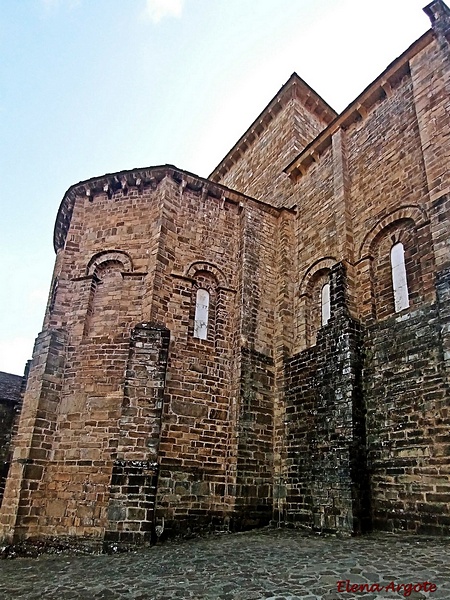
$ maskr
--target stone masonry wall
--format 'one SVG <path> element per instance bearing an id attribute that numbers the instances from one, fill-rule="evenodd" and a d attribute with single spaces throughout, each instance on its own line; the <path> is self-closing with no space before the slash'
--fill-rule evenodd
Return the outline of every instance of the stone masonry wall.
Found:
<path id="1" fill-rule="evenodd" d="M 319 426 L 314 422 L 318 365 L 323 339 L 332 332 L 328 324 L 323 328 L 314 316 L 320 306 L 320 296 L 317 290 L 339 260 L 346 264 L 350 315 L 361 325 L 361 360 L 364 367 L 364 388 L 362 414 L 367 410 L 366 430 L 374 525 L 379 528 L 445 532 L 447 525 L 444 514 L 448 511 L 448 459 L 442 430 L 447 426 L 448 387 L 446 351 L 448 347 L 444 274 L 448 265 L 448 187 L 450 183 L 447 157 L 450 120 L 448 109 L 449 71 L 448 35 L 435 34 L 435 38 L 417 54 L 368 110 L 361 109 L 359 117 L 342 129 L 339 144 L 335 143 L 336 135 L 295 184 L 291 202 L 297 206 L 298 273 L 296 300 L 296 349 L 311 348 L 288 361 L 287 394 L 297 398 L 298 405 L 312 411 L 301 430 L 288 419 L 288 426 L 300 452 L 298 461 L 310 474 L 317 463 L 317 456 L 311 463 L 310 454 L 317 438 L 310 432 Z M 410 307 L 395 317 L 389 249 L 399 241 L 404 243 Z M 310 522 L 315 493 L 311 483 L 306 486 L 294 468 L 298 488 L 288 492 L 287 506 L 301 522 Z M 297 459 L 288 449 L 286 462 L 288 474 Z M 433 157 L 430 152 L 431 139 L 438 150 Z M 330 404 L 328 418 L 333 422 L 333 408 Z M 317 338 L 312 335 L 311 326 L 315 322 Z M 286 411 L 297 411 L 295 407 L 287 404 Z M 443 299 L 436 305 L 437 290 Z M 295 391 L 289 391 L 290 381 Z"/>
<path id="2" fill-rule="evenodd" d="M 204 194 L 201 189 L 184 188 L 182 182 L 166 182 L 166 221 L 167 233 L 161 241 L 165 259 L 161 268 L 160 289 L 170 290 L 166 296 L 155 297 L 153 319 L 164 319 L 171 332 L 171 340 L 160 452 L 161 471 L 158 488 L 158 520 L 164 516 L 166 532 L 209 527 L 244 526 L 245 513 L 253 512 L 251 519 L 259 519 L 261 510 L 267 523 L 272 471 L 272 374 L 266 375 L 267 365 L 273 363 L 272 352 L 274 323 L 273 302 L 277 291 L 273 267 L 278 213 L 261 204 L 242 200 L 240 205 Z M 200 286 L 211 295 L 207 339 L 201 340 L 193 337 L 195 293 Z M 247 390 L 254 386 L 264 391 L 249 406 Z M 262 367 L 248 368 L 248 356 L 257 356 Z M 245 437 L 240 432 L 249 418 L 253 425 Z"/>
<path id="3" fill-rule="evenodd" d="M 328 322 L 319 332 L 316 345 L 286 360 L 286 478 L 287 482 L 285 520 L 324 531 L 353 533 L 367 531 L 370 522 L 369 501 L 369 485 L 366 463 L 364 409 L 361 385 L 361 327 L 349 317 L 347 305 L 347 283 L 342 265 L 336 265 L 331 272 L 331 287 L 332 315 Z"/>
<path id="4" fill-rule="evenodd" d="M 109 488 L 119 434 L 119 424 L 124 391 L 124 376 L 128 358 L 130 333 L 133 325 L 142 321 L 144 295 L 148 297 L 147 267 L 153 268 L 153 257 L 146 252 L 155 238 L 159 207 L 157 186 L 154 181 L 143 188 L 127 190 L 93 189 L 92 195 L 79 193 L 74 203 L 71 224 L 64 247 L 58 251 L 55 273 L 57 288 L 52 287 L 46 320 L 48 328 L 63 327 L 68 332 L 63 383 L 55 416 L 55 433 L 51 448 L 51 459 L 46 463 L 40 486 L 41 505 L 36 531 L 29 526 L 26 535 L 60 535 L 85 537 L 100 543 L 108 523 Z"/>
<path id="5" fill-rule="evenodd" d="M 185 531 L 227 526 L 234 504 L 234 466 L 235 462 L 234 417 L 238 376 L 235 332 L 238 326 L 238 309 L 236 303 L 239 206 L 224 195 L 211 195 L 206 186 L 188 184 L 182 178 L 166 180 L 163 184 L 164 203 L 161 232 L 158 248 L 154 294 L 150 315 L 154 321 L 163 322 L 171 332 L 159 455 L 160 469 L 157 496 L 157 523 L 164 521 L 164 535 Z M 210 299 L 206 340 L 194 337 L 194 323 L 197 289 L 207 289 Z"/>
<path id="6" fill-rule="evenodd" d="M 6 479 L 9 470 L 11 446 L 11 432 L 16 414 L 16 402 L 0 400 L 0 503 L 3 496 Z"/>
<path id="7" fill-rule="evenodd" d="M 270 357 L 247 349 L 243 349 L 241 359 L 241 390 L 237 430 L 238 443 L 237 462 L 235 526 L 240 530 L 268 524 L 272 518 L 273 478 L 274 390 L 274 370 L 273 361 Z"/>
<path id="8" fill-rule="evenodd" d="M 3 496 L 6 480 L 8 474 L 12 452 L 12 439 L 14 427 L 17 423 L 18 417 L 22 402 L 22 388 L 24 384 L 24 377 L 7 373 L 0 372 L 0 505 Z"/>
<path id="9" fill-rule="evenodd" d="M 139 185 L 115 187 L 93 181 L 78 189 L 64 247 L 59 247 L 45 323 L 48 331 L 66 331 L 62 382 L 49 426 L 52 440 L 44 440 L 47 455 L 26 499 L 34 519 L 22 520 L 16 531 L 25 536 L 49 536 L 82 537 L 97 545 L 103 541 L 120 545 L 150 540 L 154 525 L 164 523 L 165 533 L 209 527 L 245 526 L 245 512 L 251 513 L 251 519 L 268 521 L 271 513 L 271 484 L 273 473 L 273 385 L 274 306 L 277 295 L 276 263 L 278 211 L 168 168 Z M 166 366 L 156 389 L 162 392 L 159 406 L 151 405 L 153 384 L 145 379 L 157 349 L 138 350 L 138 339 L 147 347 L 135 327 L 147 316 L 154 327 L 171 332 Z M 208 290 L 210 301 L 207 339 L 194 337 L 195 297 L 199 288 Z M 237 489 L 245 499 L 234 522 Z M 253 425 L 245 436 L 238 434 L 249 418 Z M 37 453 L 44 441 L 34 437 Z M 246 393 L 255 387 L 256 395 Z M 41 360 L 39 347 L 35 359 Z"/>
<path id="10" fill-rule="evenodd" d="M 119 425 L 119 435 L 111 479 L 108 509 L 108 524 L 105 536 L 105 543 L 113 547 L 122 547 L 150 541 L 155 523 L 155 506 L 158 475 L 158 455 L 161 431 L 161 419 L 164 397 L 164 390 L 168 356 L 169 333 L 167 329 L 144 323 L 136 326 L 132 333 L 130 343 L 130 352 L 127 366 L 122 409 Z"/>
<path id="11" fill-rule="evenodd" d="M 366 236 L 379 221 L 402 206 L 423 206 L 427 193 L 425 172 L 420 144 L 419 130 L 415 109 L 411 77 L 408 73 L 392 90 L 390 95 L 379 102 L 369 111 L 366 117 L 350 127 L 346 133 L 349 170 L 349 194 L 351 199 L 354 227 L 354 240 L 356 251 L 360 249 Z"/>
<path id="12" fill-rule="evenodd" d="M 72 186 L 64 198 L 55 227 L 56 260 L 43 329 L 37 340 L 0 515 L 0 538 L 10 542 L 26 537 L 75 537 L 121 545 L 151 539 L 155 526 L 165 534 L 209 528 L 249 527 L 269 522 L 271 516 L 323 530 L 360 533 L 372 524 L 383 529 L 448 534 L 450 481 L 448 396 L 450 364 L 449 310 L 450 124 L 450 10 L 439 0 L 426 7 L 434 27 L 400 58 L 314 144 L 313 139 L 326 126 L 293 95 L 280 111 L 255 125 L 255 134 L 221 181 L 239 192 L 167 166 L 106 176 Z M 395 314 L 390 255 L 393 244 L 404 245 L 409 306 Z M 196 301 L 198 289 L 208 298 L 207 336 L 196 338 Z M 331 318 L 323 324 L 321 291 L 331 283 Z M 310 141 L 313 145 L 301 156 L 292 181 L 282 170 Z"/>
<path id="13" fill-rule="evenodd" d="M 251 143 L 237 163 L 236 162 L 219 182 L 246 195 L 265 201 L 275 206 L 284 206 L 292 186 L 283 170 L 289 163 L 327 124 L 309 111 L 297 98 L 293 97 L 282 110 L 261 132 L 259 136 Z"/>
<path id="14" fill-rule="evenodd" d="M 118 458 L 122 428 L 124 395 L 128 389 L 125 375 L 129 354 L 131 329 L 145 317 L 155 314 L 159 321 L 167 320 L 177 338 L 178 332 L 174 324 L 178 318 L 190 319 L 189 308 L 185 318 L 179 312 L 174 319 L 165 312 L 158 312 L 158 306 L 165 302 L 166 290 L 160 288 L 161 274 L 167 276 L 172 284 L 180 280 L 164 269 L 166 261 L 164 245 L 171 227 L 166 215 L 170 208 L 166 187 L 158 172 L 130 187 L 91 182 L 74 196 L 70 226 L 64 246 L 59 248 L 45 322 L 47 329 L 42 335 L 63 329 L 68 332 L 68 340 L 63 352 L 65 361 L 62 387 L 57 390 L 57 402 L 48 425 L 52 432 L 52 439 L 27 436 L 29 453 L 47 452 L 40 471 L 33 473 L 32 491 L 27 494 L 16 531 L 25 536 L 77 536 L 100 541 L 107 529 L 114 538 L 114 532 L 144 530 L 134 517 L 141 515 L 143 506 L 131 506 L 133 499 L 126 501 L 126 518 L 117 520 L 117 510 L 111 509 L 111 502 L 122 496 L 126 485 L 116 483 L 132 475 L 125 473 L 129 461 L 137 460 L 142 465 L 155 462 L 155 448 L 140 443 L 141 435 L 134 439 L 135 449 Z M 207 393 L 212 402 L 208 412 L 210 425 L 200 423 L 199 436 L 187 426 L 188 443 L 195 447 L 196 437 L 206 443 L 212 458 L 222 451 L 215 446 L 216 438 L 229 427 L 227 418 L 228 400 L 215 386 L 219 378 L 228 385 L 231 361 L 227 355 L 230 344 L 224 333 L 230 325 L 225 322 L 226 310 L 233 314 L 234 295 L 221 280 L 215 317 L 218 333 L 212 344 L 217 346 L 218 361 L 210 355 L 210 349 L 190 340 L 194 362 L 200 352 L 212 369 L 212 379 L 204 383 L 204 390 L 197 389 L 184 405 L 189 408 L 191 399 L 200 403 Z M 19 484 L 11 482 L 11 493 L 2 510 L 11 535 L 14 528 L 14 495 Z M 193 258 L 178 256 L 181 267 L 184 271 L 194 259 L 206 258 L 201 243 L 190 252 Z M 44 359 L 42 347 L 38 345 L 30 378 L 32 382 L 41 376 L 37 366 Z M 210 203 L 215 205 L 215 215 L 220 218 L 222 200 L 217 198 Z M 163 457 L 167 451 L 167 434 L 158 449 Z M 182 187 L 175 181 L 176 201 L 182 197 Z M 33 431 L 36 414 L 31 415 L 26 427 Z M 185 234 L 193 230 L 186 218 L 182 223 Z M 110 484 L 113 471 L 116 488 L 110 498 Z M 199 228 L 209 232 L 207 222 L 200 218 Z M 171 414 L 169 388 L 165 415 Z M 187 277 L 190 300 L 192 293 L 192 278 Z M 26 415 L 31 409 L 30 387 Z M 37 397 L 35 412 L 44 400 Z M 15 470 L 22 468 L 23 463 L 16 463 Z M 174 352 L 172 367 L 178 358 Z M 182 372 L 190 364 L 183 362 Z M 26 434 L 22 426 L 19 438 Z M 173 386 L 175 368 L 170 379 Z M 27 516 L 31 510 L 33 520 Z"/>
<path id="15" fill-rule="evenodd" d="M 399 317 L 394 317 L 368 327 L 365 342 L 366 348 L 363 377 L 367 409 L 368 452 L 372 491 L 372 505 L 374 525 L 377 529 L 402 530 L 428 534 L 448 534 L 450 526 L 448 513 L 450 493 L 450 467 L 449 463 L 450 441 L 448 431 L 450 423 L 448 374 L 444 367 L 441 331 L 448 326 L 448 296 L 443 307 L 431 305 Z M 438 288 L 448 290 L 449 272 L 438 276 Z"/>
<path id="16" fill-rule="evenodd" d="M 240 253 L 242 267 L 239 294 L 241 305 L 240 333 L 242 346 L 240 358 L 240 395 L 237 411 L 236 523 L 240 529 L 268 523 L 272 515 L 274 464 L 273 443 L 274 439 L 275 368 L 276 301 L 279 287 L 277 281 L 278 259 L 278 230 L 280 223 L 278 211 L 259 205 L 255 202 L 248 202 L 241 214 L 241 238 Z"/>
<path id="17" fill-rule="evenodd" d="M 42 481 L 50 456 L 54 439 L 57 409 L 62 387 L 64 369 L 65 347 L 67 339 L 66 332 L 61 329 L 41 333 L 36 341 L 17 432 L 14 441 L 14 449 L 0 512 L 0 538 L 10 542 L 19 540 L 29 532 L 33 535 L 39 535 L 40 518 L 45 500 L 41 491 Z"/>

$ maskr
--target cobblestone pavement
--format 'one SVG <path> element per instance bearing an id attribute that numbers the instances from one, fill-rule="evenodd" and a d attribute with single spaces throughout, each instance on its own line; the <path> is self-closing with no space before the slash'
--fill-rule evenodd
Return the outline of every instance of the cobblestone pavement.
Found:
<path id="1" fill-rule="evenodd" d="M 43 556 L 37 559 L 0 560 L 0 599 L 5 600 L 125 599 L 136 600 L 210 599 L 217 600 L 335 600 L 357 599 L 372 600 L 403 598 L 414 600 L 425 598 L 450 600 L 450 540 L 380 534 L 357 538 L 345 538 L 310 536 L 294 530 L 266 530 L 236 534 L 224 534 L 176 542 L 168 542 L 134 553 L 116 555 L 64 556 Z"/>

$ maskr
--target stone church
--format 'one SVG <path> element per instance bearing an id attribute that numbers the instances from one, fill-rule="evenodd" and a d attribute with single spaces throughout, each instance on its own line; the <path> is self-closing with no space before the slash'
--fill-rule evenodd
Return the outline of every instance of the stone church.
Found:
<path id="1" fill-rule="evenodd" d="M 339 115 L 294 73 L 207 179 L 167 165 L 109 174 L 72 185 L 63 198 L 57 215 L 54 236 L 56 263 L 42 332 L 38 335 L 10 457 L 0 513 L 0 538 L 7 544 L 29 539 L 86 541 L 96 548 L 147 543 L 163 530 L 163 536 L 206 530 L 243 529 L 274 523 L 297 525 L 317 531 L 356 534 L 373 529 L 433 534 L 450 534 L 450 238 L 450 10 L 442 0 L 434 0 L 424 9 L 432 25 Z"/>

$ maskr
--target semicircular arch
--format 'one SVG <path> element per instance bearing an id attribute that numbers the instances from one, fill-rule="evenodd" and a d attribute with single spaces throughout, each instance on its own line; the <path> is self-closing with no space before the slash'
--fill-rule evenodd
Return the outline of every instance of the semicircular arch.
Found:
<path id="1" fill-rule="evenodd" d="M 395 223 L 408 220 L 413 222 L 415 226 L 421 225 L 425 224 L 428 220 L 426 213 L 421 207 L 413 205 L 409 205 L 398 208 L 378 221 L 365 236 L 359 250 L 358 260 L 360 260 L 364 257 L 371 254 L 373 246 L 380 234 Z"/>
<path id="2" fill-rule="evenodd" d="M 117 262 L 122 264 L 124 272 L 133 272 L 133 265 L 131 257 L 126 252 L 119 250 L 105 250 L 94 255 L 90 260 L 85 271 L 87 275 L 93 275 L 98 268 L 103 264 L 109 262 Z"/>
<path id="3" fill-rule="evenodd" d="M 195 261 L 185 270 L 184 276 L 194 279 L 197 273 L 201 272 L 205 272 L 210 274 L 216 279 L 218 286 L 223 287 L 227 287 L 227 284 L 225 276 L 222 270 L 218 267 L 212 263 L 205 261 Z"/>
<path id="4" fill-rule="evenodd" d="M 300 283 L 299 290 L 299 296 L 307 293 L 311 283 L 320 272 L 325 271 L 329 271 L 338 261 L 333 257 L 323 257 L 312 264 L 306 271 Z"/>

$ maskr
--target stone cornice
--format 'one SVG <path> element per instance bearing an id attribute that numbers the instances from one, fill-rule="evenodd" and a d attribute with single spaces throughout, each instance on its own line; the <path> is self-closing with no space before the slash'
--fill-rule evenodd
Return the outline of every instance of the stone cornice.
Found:
<path id="1" fill-rule="evenodd" d="M 257 203 L 264 210 L 278 214 L 280 210 L 264 202 L 235 191 L 217 183 L 180 169 L 172 165 L 164 165 L 123 171 L 89 179 L 75 184 L 68 189 L 61 202 L 57 215 L 54 230 L 54 248 L 56 252 L 64 247 L 66 237 L 70 224 L 75 202 L 77 197 L 87 197 L 90 201 L 94 201 L 95 196 L 99 194 L 105 194 L 111 199 L 115 193 L 120 192 L 126 197 L 128 190 L 135 188 L 142 190 L 146 188 L 156 189 L 162 180 L 167 177 L 180 184 L 182 188 L 211 196 L 220 199 L 224 202 L 228 202 L 242 208 L 245 200 Z"/>
<path id="2" fill-rule="evenodd" d="M 378 102 L 390 96 L 393 90 L 405 75 L 409 73 L 409 61 L 429 44 L 434 38 L 433 30 L 429 30 L 408 48 L 404 53 L 391 63 L 383 73 L 373 82 L 292 161 L 284 170 L 291 179 L 295 181 L 305 174 L 311 164 L 318 161 L 321 155 L 331 144 L 332 137 L 340 128 L 345 129 L 355 122 L 365 118 L 372 107 Z"/>
<path id="3" fill-rule="evenodd" d="M 289 79 L 282 87 L 245 133 L 238 141 L 209 176 L 213 181 L 217 181 L 223 177 L 230 168 L 261 135 L 265 131 L 268 124 L 278 115 L 291 99 L 296 98 L 300 100 L 306 109 L 323 121 L 325 127 L 335 118 L 337 114 L 314 90 L 294 72 Z"/>

